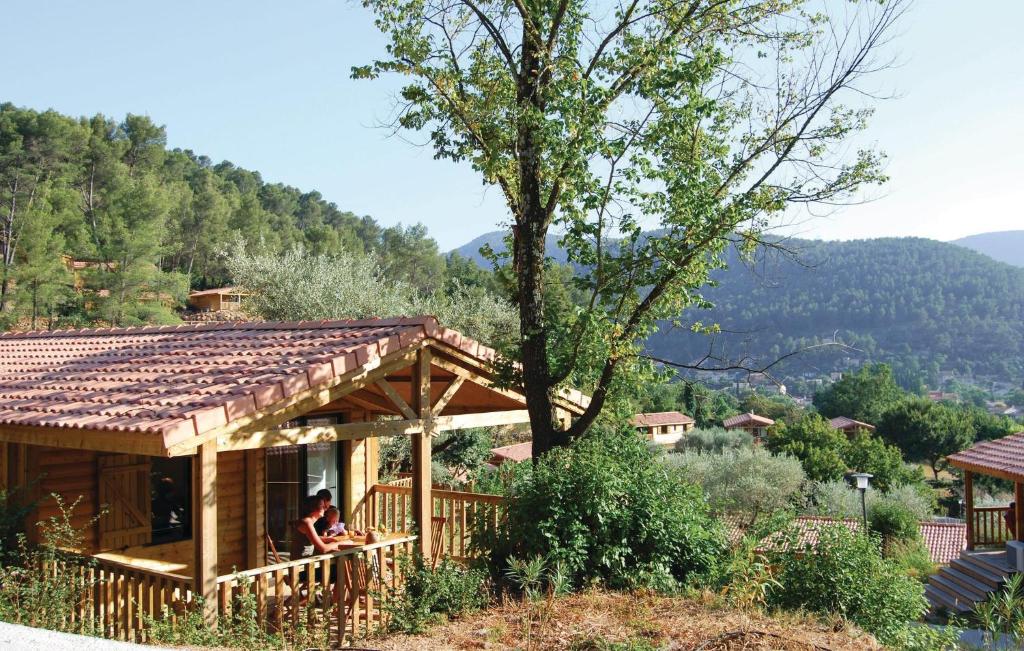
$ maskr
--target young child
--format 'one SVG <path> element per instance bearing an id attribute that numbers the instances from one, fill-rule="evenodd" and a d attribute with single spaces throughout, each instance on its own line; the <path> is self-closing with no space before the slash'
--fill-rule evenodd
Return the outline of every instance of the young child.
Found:
<path id="1" fill-rule="evenodd" d="M 340 521 L 340 512 L 338 508 L 334 507 L 329 507 L 324 514 L 323 531 L 318 533 L 323 537 L 333 538 L 343 536 L 346 532 L 344 523 Z"/>

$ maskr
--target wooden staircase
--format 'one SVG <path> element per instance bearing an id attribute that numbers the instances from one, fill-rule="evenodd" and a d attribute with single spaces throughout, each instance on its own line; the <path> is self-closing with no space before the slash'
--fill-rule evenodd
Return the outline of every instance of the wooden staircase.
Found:
<path id="1" fill-rule="evenodd" d="M 943 567 L 937 574 L 931 576 L 925 588 L 925 594 L 934 612 L 946 611 L 959 615 L 971 612 L 977 603 L 986 601 L 990 594 L 1000 589 L 1004 581 L 1012 572 L 1006 561 L 1005 551 L 979 552 L 965 550 L 947 566 Z"/>

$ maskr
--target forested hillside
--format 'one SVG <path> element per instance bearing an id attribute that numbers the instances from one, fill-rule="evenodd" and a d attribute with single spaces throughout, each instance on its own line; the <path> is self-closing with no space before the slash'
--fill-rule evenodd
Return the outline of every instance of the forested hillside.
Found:
<path id="1" fill-rule="evenodd" d="M 919 238 L 890 238 L 847 242 L 796 241 L 785 244 L 799 253 L 796 261 L 778 253 L 767 253 L 747 267 L 733 255 L 730 269 L 718 274 L 719 285 L 707 293 L 715 306 L 710 315 L 694 314 L 693 318 L 712 319 L 730 333 L 719 336 L 719 350 L 732 357 L 748 352 L 764 361 L 834 337 L 856 350 L 824 349 L 799 355 L 784 367 L 791 371 L 844 369 L 848 360 L 892 362 L 906 385 L 918 377 L 935 387 L 942 369 L 1019 381 L 1024 377 L 1024 271 L 950 244 Z M 707 338 L 674 331 L 662 333 L 651 342 L 652 349 L 675 359 L 692 359 L 707 351 Z"/>
<path id="2" fill-rule="evenodd" d="M 943 370 L 981 375 L 1019 383 L 1024 377 L 1024 271 L 955 245 L 921 238 L 889 238 L 843 242 L 791 240 L 782 244 L 789 252 L 763 251 L 753 260 L 742 261 L 734 250 L 729 256 L 729 268 L 714 274 L 719 286 L 708 289 L 705 295 L 716 305 L 712 310 L 687 313 L 682 325 L 695 321 L 719 324 L 724 332 L 713 339 L 665 324 L 648 346 L 659 357 L 682 363 L 694 362 L 710 350 L 729 361 L 747 357 L 749 366 L 767 363 L 787 353 L 835 338 L 849 347 L 827 347 L 801 353 L 772 370 L 785 375 L 843 370 L 870 361 L 890 361 L 905 387 L 921 381 L 936 385 Z M 499 249 L 500 238 L 490 233 L 474 241 Z M 456 250 L 469 258 L 472 244 Z M 565 259 L 560 251 L 552 250 L 553 259 Z"/>
<path id="3" fill-rule="evenodd" d="M 442 281 L 445 261 L 422 226 L 382 228 L 374 219 L 345 212 L 313 192 L 264 181 L 258 172 L 242 169 L 229 162 L 216 163 L 189 150 L 167 150 L 165 129 L 144 116 L 73 118 L 51 111 L 41 112 L 0 103 L 0 325 L 34 325 L 41 327 L 103 323 L 119 325 L 172 321 L 189 288 L 206 288 L 228 282 L 220 253 L 237 244 L 279 252 L 300 244 L 312 252 L 373 251 L 390 274 L 426 288 Z"/>

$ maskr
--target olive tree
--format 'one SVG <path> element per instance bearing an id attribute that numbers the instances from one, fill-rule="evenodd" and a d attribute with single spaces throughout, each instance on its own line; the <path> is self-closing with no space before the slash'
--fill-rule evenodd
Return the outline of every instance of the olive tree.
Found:
<path id="1" fill-rule="evenodd" d="M 633 373 L 651 362 L 642 356 L 642 343 L 661 319 L 676 318 L 688 307 L 708 305 L 701 293 L 731 241 L 754 247 L 768 227 L 794 205 L 843 202 L 864 185 L 884 181 L 879 152 L 849 146 L 851 136 L 866 125 L 873 93 L 864 80 L 889 63 L 878 57 L 904 7 L 904 0 L 820 3 L 788 0 L 363 0 L 388 40 L 386 56 L 352 71 L 360 79 L 395 73 L 405 81 L 396 103 L 395 127 L 427 135 L 437 158 L 469 163 L 486 185 L 498 188 L 507 204 L 510 226 L 508 240 L 521 335 L 514 350 L 530 416 L 535 456 L 582 435 Z M 579 273 L 575 281 L 586 297 L 577 310 L 555 315 L 545 302 L 548 234 L 556 234 Z M 554 412 L 555 396 L 567 381 L 588 388 L 593 397 L 586 412 L 563 431 Z M 722 366 L 707 360 L 670 362 L 702 368 Z M 714 331 L 714 324 L 688 323 L 696 331 Z"/>

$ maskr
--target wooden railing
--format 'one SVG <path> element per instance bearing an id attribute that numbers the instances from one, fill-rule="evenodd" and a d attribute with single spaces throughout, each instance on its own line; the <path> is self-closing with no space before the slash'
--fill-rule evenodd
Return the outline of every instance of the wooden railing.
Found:
<path id="1" fill-rule="evenodd" d="M 504 499 L 499 495 L 443 490 L 434 488 L 432 492 L 432 515 L 436 522 L 445 518 L 440 531 L 434 531 L 431 547 L 435 555 L 448 555 L 460 561 L 473 557 L 472 537 L 475 524 L 483 523 L 496 524 L 503 511 Z M 407 532 L 412 531 L 412 487 L 376 484 L 368 493 L 362 518 L 367 526 L 383 528 L 388 531 Z"/>
<path id="2" fill-rule="evenodd" d="M 278 632 L 314 621 L 328 622 L 332 644 L 341 645 L 347 639 L 366 637 L 386 626 L 383 603 L 402 583 L 400 557 L 411 553 L 416 536 L 390 537 L 381 542 L 339 552 L 295 560 L 218 577 L 218 611 L 221 617 L 231 617 L 239 614 L 244 607 L 254 608 L 258 621 L 265 622 L 269 630 Z"/>
<path id="3" fill-rule="evenodd" d="M 185 610 L 193 599 L 191 577 L 145 569 L 109 560 L 90 557 L 82 557 L 72 562 L 51 565 L 47 571 L 70 573 L 74 581 L 81 589 L 79 600 L 73 609 L 72 619 L 83 629 L 111 638 L 140 642 L 146 641 L 147 618 L 160 618 L 164 612 L 175 621 Z"/>
<path id="4" fill-rule="evenodd" d="M 973 512 L 973 541 L 974 546 L 1002 545 L 1011 538 L 1004 517 L 1008 507 L 1004 506 L 996 506 L 992 507 L 974 507 Z"/>

